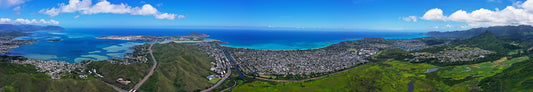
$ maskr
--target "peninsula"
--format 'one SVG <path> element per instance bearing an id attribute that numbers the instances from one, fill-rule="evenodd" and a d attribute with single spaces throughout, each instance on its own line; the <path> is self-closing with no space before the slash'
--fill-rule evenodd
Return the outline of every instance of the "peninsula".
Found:
<path id="1" fill-rule="evenodd" d="M 209 36 L 205 34 L 195 33 L 197 32 L 193 32 L 187 35 L 181 36 L 137 36 L 133 35 L 117 36 L 101 36 L 96 38 L 101 39 L 107 39 L 122 40 L 139 41 L 153 41 L 157 42 L 164 41 L 198 41 L 203 40 L 205 39 L 201 37 L 207 37 Z"/>

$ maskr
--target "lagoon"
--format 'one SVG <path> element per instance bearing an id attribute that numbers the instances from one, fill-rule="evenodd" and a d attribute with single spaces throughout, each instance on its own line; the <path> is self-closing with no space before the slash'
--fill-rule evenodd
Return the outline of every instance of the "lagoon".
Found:
<path id="1" fill-rule="evenodd" d="M 11 56 L 23 56 L 34 59 L 47 60 L 55 60 L 64 61 L 72 63 L 76 63 L 85 60 L 104 60 L 112 58 L 122 58 L 123 53 L 129 53 L 133 51 L 130 47 L 146 43 L 148 41 L 132 41 L 101 39 L 97 39 L 95 38 L 101 36 L 122 35 L 134 35 L 169 36 L 177 36 L 186 35 L 191 32 L 205 33 L 210 36 L 208 38 L 228 42 L 225 44 L 221 44 L 224 46 L 255 49 L 278 50 L 314 49 L 328 46 L 342 41 L 353 40 L 357 40 L 366 37 L 383 37 L 387 39 L 406 39 L 426 37 L 426 36 L 416 32 L 383 32 L 345 31 L 314 31 L 292 30 L 241 30 L 219 29 L 138 29 L 116 28 L 67 28 L 66 30 L 60 31 L 35 31 L 33 35 L 29 36 L 14 38 L 26 40 L 33 39 L 37 40 L 37 44 L 27 45 L 22 45 L 18 48 L 9 50 Z M 64 39 L 60 41 L 46 41 L 51 39 Z M 191 43 L 189 42 L 180 42 L 183 43 Z"/>

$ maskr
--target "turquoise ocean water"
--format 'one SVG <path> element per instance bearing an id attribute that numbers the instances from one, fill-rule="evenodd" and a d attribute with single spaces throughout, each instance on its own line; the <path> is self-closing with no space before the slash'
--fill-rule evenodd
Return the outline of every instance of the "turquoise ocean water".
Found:
<path id="1" fill-rule="evenodd" d="M 414 32 L 384 32 L 344 31 L 313 31 L 291 30 L 239 30 L 217 29 L 127 29 L 109 28 L 105 29 L 83 28 L 67 28 L 66 30 L 60 31 L 42 31 L 32 32 L 35 34 L 28 36 L 15 38 L 24 40 L 33 39 L 38 40 L 37 44 L 29 45 L 22 45 L 18 48 L 9 50 L 11 56 L 24 56 L 29 58 L 45 60 L 56 60 L 65 61 L 73 63 L 79 62 L 85 60 L 103 60 L 111 58 L 122 58 L 124 53 L 133 52 L 129 47 L 146 43 L 146 41 L 131 41 L 100 39 L 96 39 L 96 37 L 114 35 L 142 35 L 165 36 L 176 36 L 185 35 L 191 32 L 205 33 L 209 35 L 207 38 L 219 40 L 229 43 L 222 45 L 233 47 L 258 49 L 277 50 L 285 50 L 308 49 L 320 48 L 343 41 L 360 39 L 366 37 L 383 37 L 387 39 L 406 39 L 426 37 L 427 36 Z M 46 41 L 50 39 L 64 39 L 60 41 Z"/>

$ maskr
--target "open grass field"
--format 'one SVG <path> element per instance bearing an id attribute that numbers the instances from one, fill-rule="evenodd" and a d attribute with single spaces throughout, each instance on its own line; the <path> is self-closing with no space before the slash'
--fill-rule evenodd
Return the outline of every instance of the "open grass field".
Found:
<path id="1" fill-rule="evenodd" d="M 449 85 L 450 87 L 446 89 L 446 91 L 451 92 L 467 91 L 476 90 L 483 90 L 477 85 L 479 85 L 481 80 L 495 75 L 501 73 L 506 69 L 510 68 L 513 64 L 521 62 L 529 61 L 529 57 L 525 56 L 526 57 L 521 57 L 509 59 L 506 57 L 504 57 L 498 60 L 491 62 L 485 62 L 476 64 L 466 65 L 455 66 L 443 67 L 442 71 L 435 72 L 434 76 L 435 75 L 439 76 L 440 77 L 436 80 L 440 80 Z"/>
<path id="2" fill-rule="evenodd" d="M 217 78 L 212 78 L 214 79 L 209 80 L 209 83 L 215 84 L 221 79 Z"/>
<path id="3" fill-rule="evenodd" d="M 498 60 L 491 62 L 485 62 L 476 64 L 468 65 L 455 66 L 449 70 L 444 71 L 441 75 L 441 77 L 446 78 L 450 78 L 456 80 L 460 80 L 465 78 L 469 76 L 480 77 L 478 78 L 483 78 L 495 75 L 495 74 L 500 73 L 505 69 L 509 67 L 514 63 L 521 62 L 525 61 L 529 59 L 529 57 L 524 57 L 514 58 L 510 60 L 509 60 L 505 57 L 504 57 L 499 60 Z"/>

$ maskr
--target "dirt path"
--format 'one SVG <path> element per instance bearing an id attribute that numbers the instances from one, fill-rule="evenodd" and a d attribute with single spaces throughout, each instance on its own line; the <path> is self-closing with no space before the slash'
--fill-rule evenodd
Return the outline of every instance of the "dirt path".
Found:
<path id="1" fill-rule="evenodd" d="M 153 54 L 151 49 L 154 43 L 152 43 L 151 45 L 150 43 L 149 51 L 154 64 L 153 65 L 150 71 L 139 83 L 134 86 L 134 88 L 133 88 L 128 92 L 136 92 L 141 85 L 152 75 L 157 65 L 157 62 Z"/>

